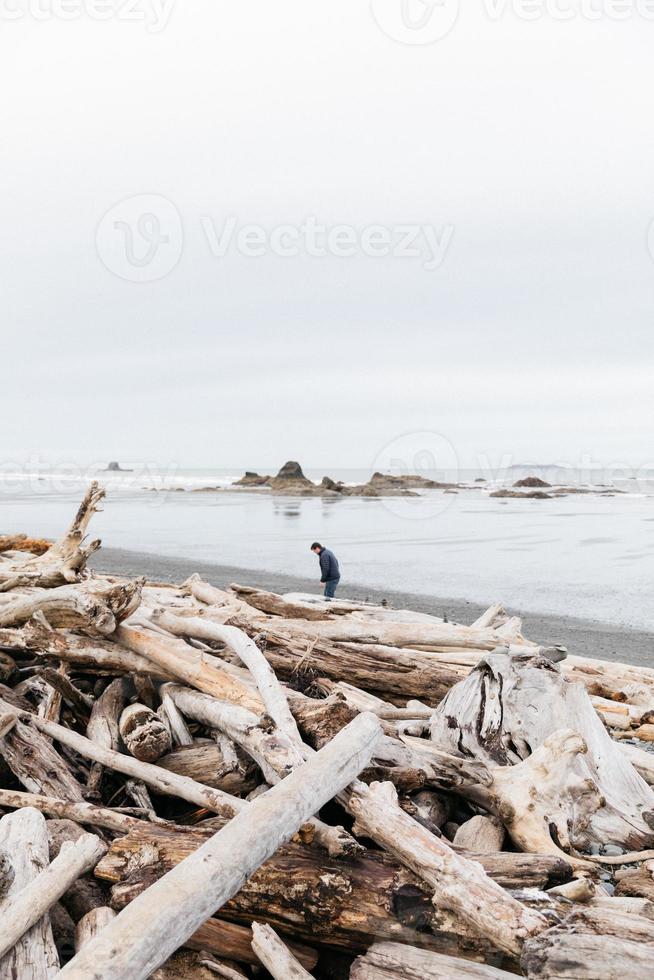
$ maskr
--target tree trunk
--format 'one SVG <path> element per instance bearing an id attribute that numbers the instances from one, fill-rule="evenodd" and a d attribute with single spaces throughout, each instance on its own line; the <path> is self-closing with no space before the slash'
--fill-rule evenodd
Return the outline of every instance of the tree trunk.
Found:
<path id="1" fill-rule="evenodd" d="M 254 789 L 258 782 L 253 763 L 242 753 L 233 749 L 227 754 L 224 746 L 229 744 L 229 739 L 224 738 L 221 744 L 209 739 L 199 739 L 189 745 L 180 746 L 158 760 L 157 765 L 167 770 L 189 778 L 232 795 L 243 795 Z"/>
<path id="2" fill-rule="evenodd" d="M 17 719 L 13 727 L 0 741 L 0 753 L 5 759 L 9 767 L 25 787 L 31 792 L 74 802 L 82 802 L 83 798 L 82 788 L 62 758 L 55 750 L 47 739 L 32 727 Z M 17 709 L 0 698 L 0 711 L 9 715 L 18 713 Z M 40 719 L 40 724 L 52 724 Z M 26 715 L 29 719 L 35 716 Z"/>
<path id="3" fill-rule="evenodd" d="M 320 849 L 291 843 L 282 848 L 245 883 L 240 892 L 223 907 L 220 916 L 248 924 L 253 918 L 267 922 L 283 933 L 322 945 L 361 951 L 378 938 L 395 939 L 457 955 L 476 957 L 489 953 L 492 947 L 452 914 L 433 906 L 430 892 L 419 878 L 386 855 L 369 851 L 345 861 L 330 861 Z M 96 869 L 96 876 L 113 883 L 113 903 L 119 908 L 207 840 L 208 831 L 141 825 L 115 841 Z M 487 873 L 505 888 L 543 888 L 570 878 L 571 866 L 553 857 L 537 858 L 531 855 L 501 853 L 472 857 L 484 863 Z M 225 949 L 225 956 L 236 958 Z"/>

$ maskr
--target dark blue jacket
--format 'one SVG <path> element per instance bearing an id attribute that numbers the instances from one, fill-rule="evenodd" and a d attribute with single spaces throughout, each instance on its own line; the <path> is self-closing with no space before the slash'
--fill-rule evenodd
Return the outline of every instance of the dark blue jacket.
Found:
<path id="1" fill-rule="evenodd" d="M 327 548 L 323 548 L 319 554 L 319 558 L 321 574 L 321 582 L 331 581 L 340 578 L 339 564 L 333 552 Z"/>

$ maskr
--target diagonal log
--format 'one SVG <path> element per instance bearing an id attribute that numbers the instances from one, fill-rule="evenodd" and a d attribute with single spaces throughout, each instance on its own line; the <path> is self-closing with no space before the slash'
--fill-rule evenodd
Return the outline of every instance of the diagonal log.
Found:
<path id="1" fill-rule="evenodd" d="M 354 832 L 371 838 L 422 878 L 433 889 L 434 903 L 457 913 L 499 949 L 511 954 L 518 953 L 526 937 L 546 927 L 546 921 L 540 914 L 527 909 L 489 878 L 481 865 L 458 854 L 443 840 L 433 835 L 410 817 L 399 807 L 395 788 L 390 783 L 374 783 L 367 787 L 358 781 L 347 795 L 347 808 L 355 818 Z"/>
<path id="2" fill-rule="evenodd" d="M 164 637 L 152 631 L 128 626 L 121 626 L 115 633 L 117 641 L 130 650 L 143 657 L 163 670 L 165 674 L 171 675 L 197 689 L 220 699 L 232 702 L 250 711 L 259 712 L 262 708 L 262 702 L 258 697 L 254 697 L 246 688 L 223 671 L 215 666 L 215 658 L 210 662 L 202 654 L 181 640 Z"/>
<path id="3" fill-rule="evenodd" d="M 253 802 L 244 813 L 239 815 L 194 853 L 135 900 L 61 971 L 62 980 L 85 980 L 91 974 L 95 980 L 120 980 L 128 974 L 132 980 L 143 980 L 168 958 L 206 919 L 226 902 L 252 873 L 317 810 L 353 780 L 369 761 L 380 733 L 379 722 L 371 715 L 362 715 L 306 764 Z"/>
<path id="4" fill-rule="evenodd" d="M 252 947 L 260 961 L 268 971 L 274 980 L 312 980 L 311 976 L 298 961 L 286 945 L 269 925 L 262 925 L 253 921 L 252 928 L 253 936 Z"/>

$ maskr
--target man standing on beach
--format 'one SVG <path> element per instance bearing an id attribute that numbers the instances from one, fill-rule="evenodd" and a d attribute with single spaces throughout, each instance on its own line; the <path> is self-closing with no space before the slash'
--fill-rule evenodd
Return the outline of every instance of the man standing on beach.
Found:
<path id="1" fill-rule="evenodd" d="M 311 546 L 311 551 L 315 553 L 319 559 L 321 575 L 321 583 L 324 583 L 324 596 L 329 601 L 334 597 L 336 589 L 340 580 L 340 572 L 338 560 L 332 551 L 324 547 L 319 542 L 314 542 Z"/>

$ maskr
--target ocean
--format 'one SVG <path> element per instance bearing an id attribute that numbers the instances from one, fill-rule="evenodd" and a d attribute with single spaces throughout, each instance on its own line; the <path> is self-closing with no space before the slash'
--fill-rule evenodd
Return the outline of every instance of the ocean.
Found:
<path id="1" fill-rule="evenodd" d="M 654 602 L 650 594 L 654 577 L 654 480 L 602 473 L 585 481 L 596 490 L 613 486 L 616 495 L 585 494 L 546 500 L 495 499 L 488 494 L 492 488 L 509 485 L 520 473 L 515 470 L 481 484 L 472 470 L 456 476 L 468 486 L 457 493 L 430 490 L 413 499 L 321 498 L 273 497 L 267 492 L 196 492 L 206 487 L 226 487 L 242 472 L 225 469 L 164 470 L 157 467 L 140 467 L 131 472 L 94 474 L 108 489 L 103 511 L 94 517 L 90 531 L 108 547 L 232 565 L 252 571 L 249 581 L 254 585 L 257 570 L 308 577 L 317 576 L 317 563 L 308 546 L 316 539 L 334 549 L 341 563 L 343 595 L 349 582 L 384 589 L 487 603 L 501 601 L 510 609 L 583 618 L 638 629 L 654 629 Z M 0 534 L 21 532 L 48 537 L 59 535 L 70 521 L 92 473 L 67 469 L 13 470 L 0 474 Z M 330 470 L 330 476 L 347 481 L 366 480 L 371 473 Z M 557 474 L 557 481 L 574 486 L 579 481 L 574 473 Z M 528 472 L 548 476 L 547 468 L 525 468 Z M 324 474 L 307 471 L 307 476 L 318 481 Z"/>

